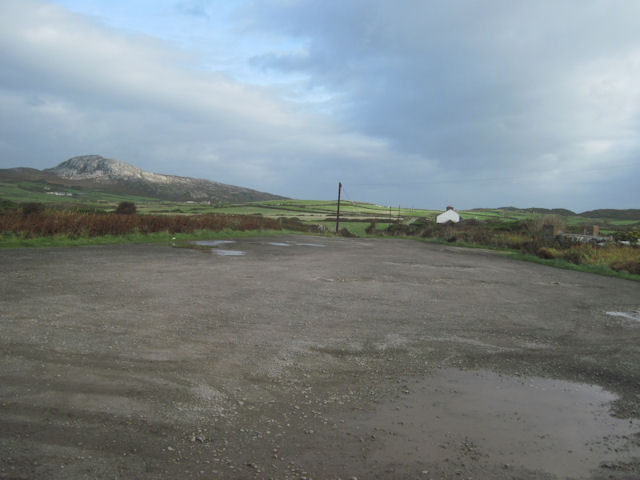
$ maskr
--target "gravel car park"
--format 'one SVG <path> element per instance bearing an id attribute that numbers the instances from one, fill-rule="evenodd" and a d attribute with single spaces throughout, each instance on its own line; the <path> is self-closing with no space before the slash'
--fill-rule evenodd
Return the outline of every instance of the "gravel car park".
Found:
<path id="1" fill-rule="evenodd" d="M 515 261 L 497 252 L 450 247 L 400 239 L 358 239 L 294 236 L 249 238 L 178 248 L 161 245 L 138 245 L 0 250 L 0 479 L 167 478 L 396 479 L 638 479 L 640 473 L 640 283 Z"/>

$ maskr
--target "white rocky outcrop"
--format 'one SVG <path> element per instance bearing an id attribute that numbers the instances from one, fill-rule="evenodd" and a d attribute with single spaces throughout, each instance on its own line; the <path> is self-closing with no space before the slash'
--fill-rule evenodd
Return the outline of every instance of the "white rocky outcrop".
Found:
<path id="1" fill-rule="evenodd" d="M 181 177 L 148 172 L 127 163 L 118 160 L 105 158 L 98 155 L 84 155 L 74 157 L 47 171 L 64 178 L 78 180 L 86 179 L 105 180 L 141 180 L 153 183 L 161 184 L 180 183 L 186 184 L 193 180 L 186 177 Z"/>
<path id="2" fill-rule="evenodd" d="M 205 200 L 245 201 L 276 199 L 282 197 L 241 187 L 201 179 L 148 172 L 127 163 L 118 160 L 105 158 L 99 155 L 84 155 L 74 157 L 63 162 L 55 167 L 44 171 L 72 182 L 98 184 L 109 187 L 110 191 L 116 191 L 139 195 L 151 195 L 159 198 Z"/>

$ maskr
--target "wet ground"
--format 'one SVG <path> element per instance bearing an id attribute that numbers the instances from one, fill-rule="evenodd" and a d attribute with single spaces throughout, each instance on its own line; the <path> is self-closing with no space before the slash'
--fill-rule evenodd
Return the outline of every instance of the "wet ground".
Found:
<path id="1" fill-rule="evenodd" d="M 516 262 L 496 253 L 397 240 L 373 240 L 288 236 L 204 243 L 188 248 L 141 245 L 0 251 L 0 478 L 249 478 L 582 479 L 640 479 L 640 283 Z"/>

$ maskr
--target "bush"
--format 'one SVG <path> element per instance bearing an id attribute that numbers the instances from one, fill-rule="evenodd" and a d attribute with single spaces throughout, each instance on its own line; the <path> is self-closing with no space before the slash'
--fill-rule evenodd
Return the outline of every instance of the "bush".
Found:
<path id="1" fill-rule="evenodd" d="M 369 225 L 365 230 L 365 233 L 371 235 L 369 234 L 374 234 L 376 229 L 376 221 L 374 220 L 372 220 Z"/>
<path id="2" fill-rule="evenodd" d="M 23 215 L 26 216 L 34 214 L 38 214 L 44 212 L 45 208 L 44 204 L 36 202 L 28 202 L 21 205 Z"/>
<path id="3" fill-rule="evenodd" d="M 588 258 L 584 252 L 579 249 L 572 248 L 572 249 L 567 250 L 562 253 L 561 258 L 566 261 L 576 264 L 582 264 L 587 262 Z"/>
<path id="4" fill-rule="evenodd" d="M 627 241 L 633 244 L 637 242 L 640 236 L 640 232 L 636 231 L 628 231 L 624 232 L 614 232 L 614 240 L 618 242 Z"/>
<path id="5" fill-rule="evenodd" d="M 522 242 L 520 246 L 520 251 L 523 253 L 536 254 L 544 246 L 542 240 L 538 238 L 532 238 Z"/>
<path id="6" fill-rule="evenodd" d="M 610 268 L 616 271 L 626 271 L 633 274 L 640 274 L 640 261 L 636 260 L 620 260 L 614 262 L 610 264 Z"/>
<path id="7" fill-rule="evenodd" d="M 547 247 L 540 247 L 536 253 L 538 257 L 545 259 L 554 259 L 559 257 L 561 253 L 557 250 L 553 248 Z"/>
<path id="8" fill-rule="evenodd" d="M 120 202 L 115 212 L 115 213 L 120 214 L 124 214 L 128 215 L 135 214 L 136 212 L 136 207 L 135 203 L 131 202 L 123 201 L 124 202 Z"/>

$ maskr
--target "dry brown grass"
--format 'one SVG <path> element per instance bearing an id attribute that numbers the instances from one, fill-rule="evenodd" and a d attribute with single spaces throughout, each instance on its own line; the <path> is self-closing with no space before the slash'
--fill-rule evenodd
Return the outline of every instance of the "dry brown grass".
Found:
<path id="1" fill-rule="evenodd" d="M 91 214 L 60 210 L 52 210 L 25 215 L 17 212 L 8 212 L 0 215 L 0 233 L 16 234 L 26 237 L 49 236 L 64 234 L 68 235 L 93 237 L 107 235 L 123 235 L 133 233 L 153 233 L 167 231 L 171 233 L 191 233 L 197 230 L 207 230 L 218 231 L 226 229 L 240 230 L 280 229 L 284 228 L 301 229 L 295 222 L 284 222 L 259 216 L 209 214 L 205 215 L 181 216 L 122 214 Z"/>

